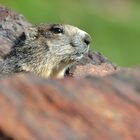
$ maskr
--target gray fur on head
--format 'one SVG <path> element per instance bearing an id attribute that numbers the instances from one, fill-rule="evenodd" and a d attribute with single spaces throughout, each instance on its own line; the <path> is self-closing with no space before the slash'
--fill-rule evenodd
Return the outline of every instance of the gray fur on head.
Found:
<path id="1" fill-rule="evenodd" d="M 58 24 L 50 24 L 48 25 L 42 24 L 40 25 L 31 27 L 26 29 L 25 33 L 24 33 L 18 38 L 9 54 L 5 55 L 2 62 L 1 60 L 0 63 L 0 74 L 7 74 L 23 72 L 30 72 L 34 73 L 43 77 L 62 77 L 64 74 L 65 69 L 71 64 L 77 61 L 82 58 L 82 57 L 88 50 L 89 45 L 90 41 L 90 36 L 85 32 L 81 30 L 76 27 L 70 25 Z"/>

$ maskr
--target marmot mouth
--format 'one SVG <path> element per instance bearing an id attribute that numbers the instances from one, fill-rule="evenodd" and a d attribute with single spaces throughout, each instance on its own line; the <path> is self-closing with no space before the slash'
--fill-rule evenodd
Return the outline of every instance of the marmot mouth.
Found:
<path id="1" fill-rule="evenodd" d="M 79 56 L 84 55 L 84 52 L 80 53 L 78 52 L 74 55 Z"/>
<path id="2" fill-rule="evenodd" d="M 82 58 L 84 55 L 85 54 L 88 52 L 88 49 L 83 50 L 85 51 L 80 52 L 76 52 L 72 57 L 73 60 L 75 61 L 79 61 L 81 58 L 82 60 Z"/>
<path id="3" fill-rule="evenodd" d="M 83 55 L 87 53 L 89 49 L 87 48 L 85 49 L 80 52 L 76 52 L 75 55 L 78 56 Z"/>

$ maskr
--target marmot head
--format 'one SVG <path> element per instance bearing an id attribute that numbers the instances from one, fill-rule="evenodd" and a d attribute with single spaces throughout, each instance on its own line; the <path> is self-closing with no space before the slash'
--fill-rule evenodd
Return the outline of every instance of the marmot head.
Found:
<path id="1" fill-rule="evenodd" d="M 50 24 L 46 25 L 42 24 L 40 25 L 31 27 L 26 30 L 26 32 L 21 35 L 12 51 L 11 50 L 10 56 L 14 57 L 18 66 L 15 68 L 19 68 L 19 71 L 33 72 L 34 73 L 44 77 L 62 77 L 64 74 L 65 69 L 71 64 L 77 61 L 82 58 L 82 57 L 88 50 L 91 39 L 89 35 L 85 32 L 81 30 L 76 27 L 70 25 L 58 24 Z"/>

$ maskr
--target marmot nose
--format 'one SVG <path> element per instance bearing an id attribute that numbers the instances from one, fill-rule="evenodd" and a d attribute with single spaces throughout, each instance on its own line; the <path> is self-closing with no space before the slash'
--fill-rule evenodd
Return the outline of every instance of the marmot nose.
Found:
<path id="1" fill-rule="evenodd" d="M 86 45 L 89 45 L 91 42 L 91 38 L 87 33 L 83 39 L 83 40 Z"/>

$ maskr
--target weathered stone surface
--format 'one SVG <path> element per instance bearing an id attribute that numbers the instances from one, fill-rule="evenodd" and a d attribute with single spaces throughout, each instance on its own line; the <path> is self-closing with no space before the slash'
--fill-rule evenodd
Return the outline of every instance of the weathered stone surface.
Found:
<path id="1" fill-rule="evenodd" d="M 119 72 L 117 67 L 111 63 L 108 59 L 101 54 L 95 51 L 93 52 L 89 51 L 80 62 L 68 69 L 66 75 L 74 77 L 75 78 L 66 78 L 61 80 L 51 79 L 46 80 L 30 75 L 20 75 L 9 77 L 2 77 L 0 80 L 0 140 L 104 140 L 140 140 L 140 133 L 139 135 L 140 126 L 140 68 L 136 69 L 122 70 Z M 1 6 L 0 8 L 0 56 L 2 57 L 9 52 L 17 39 L 27 26 L 32 25 L 27 22 L 25 18 L 19 14 Z M 85 77 L 89 75 L 86 79 L 73 79 L 78 78 Z M 110 74 L 115 72 L 117 73 L 110 75 Z M 97 77 L 99 76 L 105 76 L 103 77 Z"/>
<path id="2" fill-rule="evenodd" d="M 104 56 L 100 53 L 95 51 L 88 50 L 90 51 L 78 62 L 71 67 L 66 71 L 66 76 L 69 76 L 77 78 L 85 77 L 87 75 L 93 75 L 104 76 L 115 72 L 119 70 L 120 69 L 119 67 L 115 65 Z"/>
<path id="3" fill-rule="evenodd" d="M 79 64 L 75 66 L 75 69 L 71 69 L 70 72 L 70 74 L 73 75 L 71 76 L 75 78 L 79 78 L 86 77 L 88 75 L 94 75 L 101 76 L 105 76 L 109 74 L 111 74 L 118 71 L 119 69 L 120 68 L 116 68 L 110 63 L 103 63 L 99 65 L 87 64 L 83 65 L 79 65 Z"/>
<path id="4" fill-rule="evenodd" d="M 22 15 L 15 12 L 10 9 L 9 9 L 5 7 L 0 6 L 0 55 L 1 57 L 8 53 L 11 49 L 11 48 L 14 44 L 17 39 L 21 34 L 23 31 L 24 33 L 25 28 L 31 25 L 31 24 L 26 21 L 26 20 Z"/>
<path id="5" fill-rule="evenodd" d="M 36 77 L 27 75 L 26 76 L 22 75 L 17 76 L 3 79 L 0 80 L 0 126 L 1 132 L 14 140 L 74 140 L 101 140 L 105 139 L 110 140 L 139 140 L 140 136 L 139 132 L 140 128 L 140 96 L 139 98 L 140 90 L 139 86 L 140 84 L 140 69 L 136 69 L 134 70 L 128 70 L 122 71 L 113 75 L 104 77 L 104 78 L 91 77 L 84 79 L 73 79 L 65 78 L 67 79 L 57 80 L 53 79 L 47 80 L 40 79 Z"/>

